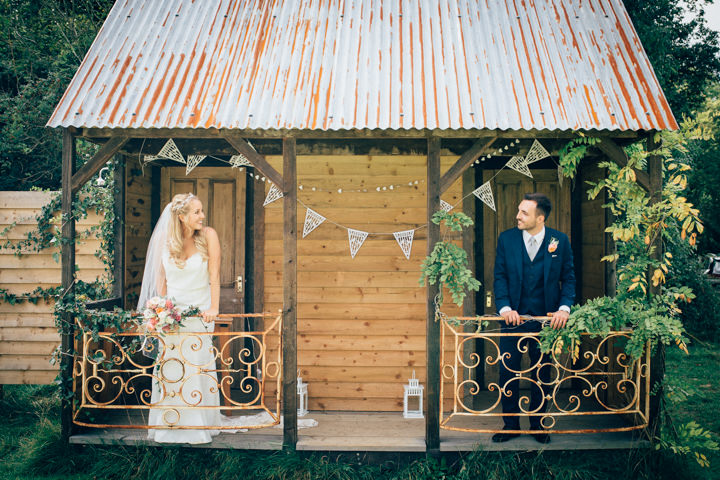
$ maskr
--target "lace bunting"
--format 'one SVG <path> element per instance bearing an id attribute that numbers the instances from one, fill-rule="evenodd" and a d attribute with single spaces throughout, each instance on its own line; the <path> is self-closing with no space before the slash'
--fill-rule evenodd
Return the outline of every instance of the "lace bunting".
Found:
<path id="1" fill-rule="evenodd" d="M 452 205 L 445 201 L 441 199 L 440 202 L 440 208 L 446 212 L 447 212 L 451 211 L 454 207 Z"/>
<path id="2" fill-rule="evenodd" d="M 348 228 L 348 232 L 349 244 L 352 258 L 354 258 L 357 252 L 360 248 L 364 242 L 368 235 L 368 232 L 361 231 Z"/>
<path id="3" fill-rule="evenodd" d="M 191 155 L 187 157 L 186 170 L 186 175 L 188 174 L 206 158 L 206 156 L 204 155 Z"/>
<path id="4" fill-rule="evenodd" d="M 541 144 L 538 140 L 534 140 L 533 144 L 525 157 L 526 164 L 531 164 L 550 156 L 550 154 Z"/>
<path id="5" fill-rule="evenodd" d="M 472 192 L 473 194 L 490 208 L 494 211 L 496 211 L 496 208 L 492 191 L 490 183 L 486 182 Z"/>
<path id="6" fill-rule="evenodd" d="M 307 207 L 303 231 L 303 238 L 304 238 L 326 220 L 326 218 L 313 210 Z"/>
<path id="7" fill-rule="evenodd" d="M 526 161 L 524 157 L 520 156 L 514 156 L 507 162 L 506 166 L 510 168 L 531 178 L 533 178 L 532 174 L 529 169 Z"/>
<path id="8" fill-rule="evenodd" d="M 249 161 L 245 155 L 239 154 L 238 155 L 234 155 L 230 158 L 229 162 L 232 168 L 251 167 L 253 166 Z"/>
<path id="9" fill-rule="evenodd" d="M 409 230 L 405 231 L 395 232 L 393 234 L 396 240 L 403 252 L 406 257 L 409 261 L 411 252 L 414 234 L 414 230 Z"/>
<path id="10" fill-rule="evenodd" d="M 158 159 L 168 159 L 180 163 L 185 164 L 186 162 L 184 158 L 175 144 L 173 139 L 169 139 L 166 143 L 158 153 L 157 155 L 146 155 L 144 161 L 146 163 Z"/>
<path id="11" fill-rule="evenodd" d="M 271 184 L 271 187 L 269 191 L 263 204 L 264 207 L 284 196 L 283 192 L 277 188 L 275 184 Z"/>

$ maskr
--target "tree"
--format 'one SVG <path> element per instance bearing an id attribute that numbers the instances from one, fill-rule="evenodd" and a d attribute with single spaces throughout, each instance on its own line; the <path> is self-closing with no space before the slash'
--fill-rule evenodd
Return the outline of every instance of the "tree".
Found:
<path id="1" fill-rule="evenodd" d="M 64 92 L 112 5 L 112 0 L 0 0 L 0 190 L 23 190 L 35 187 L 58 189 L 60 184 L 61 170 L 61 132 L 44 127 L 47 121 Z"/>
<path id="2" fill-rule="evenodd" d="M 718 33 L 708 28 L 704 13 L 704 7 L 713 0 L 686 0 L 682 2 L 675 0 L 625 0 L 624 3 L 676 118 L 680 121 L 685 116 L 689 116 L 703 104 L 706 88 L 717 79 L 720 73 L 720 50 Z"/>

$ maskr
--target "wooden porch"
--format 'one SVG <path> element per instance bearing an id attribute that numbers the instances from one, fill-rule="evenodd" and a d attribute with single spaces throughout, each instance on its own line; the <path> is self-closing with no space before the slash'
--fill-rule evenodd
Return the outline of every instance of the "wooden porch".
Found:
<path id="1" fill-rule="evenodd" d="M 426 452 L 425 419 L 405 419 L 398 412 L 311 412 L 306 418 L 317 420 L 319 426 L 299 429 L 296 450 L 308 451 L 381 452 Z M 566 435 L 562 434 L 553 435 L 550 444 L 540 444 L 527 434 L 506 443 L 492 443 L 490 434 L 471 433 L 441 430 L 439 451 L 444 452 L 468 452 L 477 449 L 489 451 L 576 450 L 600 450 L 641 448 L 649 446 L 649 441 L 632 432 L 613 432 Z M 200 445 L 183 445 L 192 448 L 267 450 L 281 450 L 283 441 L 283 430 L 277 426 L 234 434 L 220 433 L 211 443 Z M 147 430 L 109 429 L 98 429 L 75 434 L 70 437 L 70 443 L 80 445 L 168 446 L 147 440 Z M 623 427 L 619 419 L 573 417 L 566 420 L 565 426 L 571 428 L 594 428 Z M 473 428 L 500 428 L 502 421 L 498 418 L 469 420 Z"/>

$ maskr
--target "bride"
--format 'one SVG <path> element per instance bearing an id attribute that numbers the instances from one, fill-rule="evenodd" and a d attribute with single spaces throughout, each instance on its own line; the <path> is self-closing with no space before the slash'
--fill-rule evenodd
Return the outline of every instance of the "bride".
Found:
<path id="1" fill-rule="evenodd" d="M 175 195 L 165 208 L 152 234 L 148 248 L 138 307 L 138 311 L 144 310 L 148 300 L 155 296 L 168 297 L 179 308 L 198 307 L 202 316 L 184 319 L 179 331 L 156 338 L 150 337 L 153 348 L 143 348 L 144 353 L 152 349 L 157 355 L 153 372 L 150 406 L 148 439 L 163 443 L 185 443 L 196 444 L 212 442 L 212 436 L 219 434 L 218 426 L 223 427 L 222 432 L 234 433 L 250 426 L 274 425 L 274 420 L 266 411 L 252 416 L 227 417 L 220 414 L 219 387 L 216 370 L 216 351 L 212 343 L 215 317 L 219 314 L 221 248 L 216 230 L 202 225 L 205 217 L 201 201 L 191 193 Z M 317 426 L 317 422 L 311 418 L 298 421 L 298 428 Z"/>
<path id="2" fill-rule="evenodd" d="M 172 443 L 207 443 L 220 431 L 196 427 L 217 426 L 223 423 L 219 410 L 219 393 L 212 336 L 201 333 L 214 331 L 214 320 L 219 310 L 220 245 L 218 236 L 214 229 L 203 225 L 204 215 L 202 203 L 194 194 L 176 194 L 162 213 L 150 240 L 138 309 L 143 310 L 148 299 L 158 296 L 171 298 L 177 307 L 182 309 L 192 306 L 198 307 L 202 313 L 200 317 L 185 318 L 179 332 L 167 334 L 158 340 L 158 359 L 153 371 L 151 405 L 148 426 L 191 427 L 180 429 L 150 429 L 148 438 L 157 442 Z"/>

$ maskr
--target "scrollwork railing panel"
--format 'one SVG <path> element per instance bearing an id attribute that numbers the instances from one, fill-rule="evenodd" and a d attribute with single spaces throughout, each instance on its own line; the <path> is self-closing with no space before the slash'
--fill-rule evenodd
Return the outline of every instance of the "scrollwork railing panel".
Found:
<path id="1" fill-rule="evenodd" d="M 216 410 L 228 415 L 251 412 L 257 414 L 258 424 L 242 424 L 243 429 L 259 428 L 279 424 L 282 387 L 282 315 L 264 314 L 220 315 L 214 332 L 186 332 L 153 337 L 156 341 L 144 350 L 157 349 L 154 359 L 144 355 L 141 349 L 142 332 L 101 332 L 93 336 L 90 332 L 82 333 L 76 345 L 77 351 L 73 370 L 75 394 L 73 417 L 75 424 L 89 427 L 150 429 L 155 428 L 235 430 L 239 427 L 223 421 L 215 425 L 193 426 L 177 424 L 182 411 Z M 267 325 L 263 330 L 239 332 L 222 329 L 222 324 L 232 324 L 233 317 L 249 317 L 265 319 Z M 148 417 L 162 419 L 157 425 L 148 424 Z M 152 411 L 164 410 L 161 415 L 147 415 Z"/>
<path id="2" fill-rule="evenodd" d="M 503 317 L 482 317 L 490 323 L 490 328 L 465 333 L 458 325 L 476 319 L 462 317 L 454 319 L 443 318 L 441 345 L 446 345 L 441 351 L 441 398 L 446 400 L 440 412 L 440 428 L 451 430 L 484 433 L 496 433 L 502 430 L 502 418 L 506 416 L 539 417 L 540 423 L 551 433 L 579 433 L 625 431 L 645 428 L 648 423 L 649 401 L 649 348 L 641 359 L 632 359 L 614 345 L 626 343 L 631 331 L 613 331 L 600 341 L 583 343 L 575 363 L 568 354 L 551 353 L 515 369 L 506 363 L 509 353 L 502 353 L 499 340 L 517 342 L 517 350 L 526 354 L 533 343 L 540 345 L 538 333 L 517 333 L 502 331 L 499 324 Z M 501 364 L 513 375 L 503 383 L 496 379 L 483 382 L 485 367 L 498 368 Z M 509 397 L 513 384 L 519 385 L 518 396 L 519 413 L 503 413 L 502 400 Z M 527 389 L 542 391 L 540 406 L 530 408 L 531 398 Z M 534 321 L 546 321 L 547 317 L 536 317 Z M 519 433 L 531 433 L 531 430 L 518 430 Z M 539 368 L 544 375 L 534 374 Z"/>

